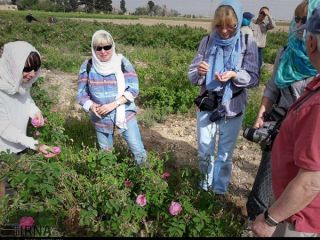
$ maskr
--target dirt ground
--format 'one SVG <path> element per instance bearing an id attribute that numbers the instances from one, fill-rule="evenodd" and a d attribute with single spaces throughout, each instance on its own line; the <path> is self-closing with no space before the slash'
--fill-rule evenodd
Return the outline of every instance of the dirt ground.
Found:
<path id="1" fill-rule="evenodd" d="M 186 25 L 190 27 L 193 27 L 197 28 L 201 27 L 209 31 L 211 30 L 211 22 L 209 21 L 195 21 L 197 20 L 191 21 L 170 20 L 160 19 L 149 18 L 129 19 L 100 19 L 78 18 L 70 18 L 70 19 L 78 21 L 89 21 L 94 22 L 92 21 L 107 22 L 111 22 L 111 23 L 124 25 L 139 24 L 151 26 L 151 25 L 164 24 L 172 26 L 182 26 Z M 277 32 L 278 31 L 283 31 L 288 32 L 289 27 L 286 23 L 282 22 L 284 23 L 278 24 L 276 28 L 271 31 L 273 31 Z"/>
<path id="2" fill-rule="evenodd" d="M 186 165 L 197 167 L 197 154 L 196 131 L 196 120 L 195 115 L 191 116 L 172 115 L 163 123 L 157 123 L 150 127 L 146 127 L 140 124 L 140 128 L 143 140 L 147 151 L 154 151 L 160 154 L 169 152 L 173 155 L 175 160 L 174 167 L 178 167 Z M 232 179 L 227 197 L 229 201 L 240 209 L 243 215 L 246 215 L 245 203 L 255 177 L 260 159 L 260 150 L 257 144 L 249 142 L 242 137 L 242 130 L 239 135 L 233 159 L 233 172 Z M 59 71 L 53 71 L 42 69 L 42 75 L 45 79 L 44 87 L 48 89 L 53 85 L 55 90 L 53 94 L 59 96 L 59 103 L 57 107 L 59 111 L 68 112 L 69 117 L 81 119 L 79 117 L 84 113 L 76 102 L 77 80 L 77 74 L 64 73 Z M 140 113 L 144 110 L 141 108 Z"/>

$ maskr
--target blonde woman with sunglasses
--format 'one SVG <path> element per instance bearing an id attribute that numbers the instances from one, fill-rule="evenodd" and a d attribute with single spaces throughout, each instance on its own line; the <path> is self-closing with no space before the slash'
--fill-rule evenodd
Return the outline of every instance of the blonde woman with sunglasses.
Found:
<path id="1" fill-rule="evenodd" d="M 127 143 L 134 156 L 137 165 L 140 166 L 146 163 L 147 156 L 142 141 L 136 117 L 137 109 L 134 100 L 138 95 L 139 91 L 138 77 L 132 65 L 129 60 L 120 54 L 116 53 L 115 43 L 110 33 L 103 30 L 99 30 L 93 34 L 92 38 L 91 47 L 92 57 L 89 61 L 87 60 L 81 65 L 78 81 L 78 101 L 85 111 L 89 112 L 91 120 L 95 128 L 99 146 L 104 151 L 111 151 L 113 147 L 113 139 L 115 131 L 118 130 Z"/>

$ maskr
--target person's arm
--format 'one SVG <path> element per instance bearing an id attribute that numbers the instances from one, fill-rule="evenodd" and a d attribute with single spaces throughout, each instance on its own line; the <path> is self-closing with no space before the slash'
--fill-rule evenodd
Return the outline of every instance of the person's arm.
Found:
<path id="1" fill-rule="evenodd" d="M 7 141 L 8 141 L 12 143 L 20 144 L 28 148 L 30 148 L 34 150 L 37 150 L 37 146 L 35 146 L 39 143 L 31 137 L 26 136 L 25 134 L 18 129 L 12 125 L 11 121 L 8 116 L 8 114 L 4 105 L 0 103 L 0 136 Z"/>
<path id="2" fill-rule="evenodd" d="M 248 42 L 246 46 L 246 50 L 244 55 L 243 58 L 240 70 L 236 72 L 236 76 L 232 79 L 232 83 L 237 87 L 244 88 L 257 86 L 259 82 L 258 57 L 258 51 L 256 42 L 255 42 L 251 36 L 248 37 Z"/>
<path id="3" fill-rule="evenodd" d="M 294 126 L 302 126 L 300 127 L 292 127 L 292 136 L 295 140 L 293 148 L 294 149 L 292 162 L 299 168 L 299 171 L 295 177 L 290 181 L 281 195 L 269 209 L 269 215 L 278 222 L 283 221 L 300 211 L 310 204 L 315 197 L 319 197 L 320 189 L 320 142 L 317 134 L 320 130 L 320 105 L 316 105 L 303 109 L 301 109 L 295 119 Z M 259 215 L 253 225 L 253 231 L 259 236 L 271 236 L 275 228 L 268 225 L 265 222 L 264 215 Z"/>
<path id="4" fill-rule="evenodd" d="M 133 66 L 130 61 L 126 58 L 124 57 L 122 61 L 122 63 L 124 67 L 124 77 L 125 79 L 126 89 L 122 97 L 119 99 L 121 104 L 125 104 L 127 101 L 132 102 L 134 102 L 134 99 L 138 96 L 139 92 L 139 80 L 136 72 Z"/>
<path id="5" fill-rule="evenodd" d="M 208 36 L 207 36 L 203 38 L 199 45 L 198 50 L 190 65 L 189 64 L 188 77 L 190 81 L 193 85 L 201 85 L 205 82 L 200 80 L 205 76 L 202 76 L 200 73 L 199 75 L 198 68 L 199 64 L 203 61 L 206 48 L 208 39 Z"/>
<path id="6" fill-rule="evenodd" d="M 128 102 L 134 102 L 134 99 L 138 96 L 139 92 L 139 82 L 138 77 L 133 66 L 129 60 L 127 58 L 123 57 L 122 61 L 122 65 L 124 66 L 123 72 L 125 80 L 125 86 L 126 88 L 124 94 L 114 101 L 110 103 L 99 106 L 97 112 L 101 115 L 103 115 L 108 113 L 112 111 L 119 106 Z"/>
<path id="7" fill-rule="evenodd" d="M 274 204 L 268 209 L 269 216 L 278 222 L 284 221 L 291 216 L 303 209 L 312 202 L 314 198 L 318 196 L 320 192 L 320 171 L 311 171 L 300 169 L 297 175 L 287 186 L 284 191 Z M 275 227 L 269 226 L 265 221 L 264 215 L 260 214 L 256 219 L 252 227 L 252 231 L 259 237 L 271 237 L 275 230 Z"/>
<path id="8" fill-rule="evenodd" d="M 85 61 L 80 68 L 80 71 L 78 77 L 78 81 L 77 100 L 78 102 L 86 112 L 89 112 L 90 109 L 93 104 L 93 102 L 90 98 L 88 87 L 88 74 L 86 69 L 87 67 L 87 61 Z"/>
<path id="9" fill-rule="evenodd" d="M 29 117 L 32 118 L 38 113 L 40 112 L 41 113 L 40 109 L 37 107 L 35 103 L 30 94 L 30 87 L 27 91 L 29 96 L 27 100 L 27 105 L 29 109 Z"/>
<path id="10" fill-rule="evenodd" d="M 275 22 L 271 16 L 269 12 L 266 14 L 266 16 L 268 19 L 268 24 L 266 24 L 266 29 L 269 30 L 274 29 L 276 27 L 276 23 Z"/>
<path id="11" fill-rule="evenodd" d="M 270 111 L 273 104 L 273 103 L 269 98 L 264 96 L 262 99 L 259 111 L 258 112 L 256 120 L 253 126 L 255 128 L 261 128 L 263 125 L 264 121 L 263 117 L 265 112 L 269 112 Z"/>

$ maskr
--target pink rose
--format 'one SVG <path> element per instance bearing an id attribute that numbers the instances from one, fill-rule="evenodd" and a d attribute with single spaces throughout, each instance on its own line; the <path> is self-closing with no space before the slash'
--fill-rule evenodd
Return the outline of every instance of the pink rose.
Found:
<path id="1" fill-rule="evenodd" d="M 136 203 L 142 207 L 146 205 L 147 203 L 147 202 L 146 198 L 144 194 L 141 194 L 137 196 Z"/>
<path id="2" fill-rule="evenodd" d="M 34 127 L 38 128 L 43 126 L 45 124 L 41 123 L 41 121 L 39 119 L 35 118 L 34 117 L 31 121 L 31 123 Z"/>
<path id="3" fill-rule="evenodd" d="M 182 210 L 182 209 L 181 205 L 177 202 L 172 202 L 170 208 L 169 206 L 169 211 L 171 215 L 175 216 L 179 214 Z"/>
<path id="4" fill-rule="evenodd" d="M 169 176 L 170 178 L 170 173 L 168 172 L 164 172 L 162 176 L 162 179 L 167 180 L 168 180 Z"/>
<path id="5" fill-rule="evenodd" d="M 44 157 L 49 158 L 50 158 L 54 157 L 60 153 L 61 153 L 61 151 L 60 147 L 59 147 L 55 146 L 57 147 L 52 147 L 49 153 L 45 155 L 44 156 Z"/>
<path id="6" fill-rule="evenodd" d="M 59 154 L 61 151 L 60 147 L 59 147 L 55 146 L 57 147 L 52 147 L 52 152 L 56 154 Z"/>
<path id="7" fill-rule="evenodd" d="M 133 183 L 129 180 L 125 180 L 124 183 L 125 187 L 128 187 L 129 188 L 133 186 Z"/>
<path id="8" fill-rule="evenodd" d="M 25 216 L 21 218 L 19 222 L 19 224 L 20 228 L 25 229 L 30 229 L 33 225 L 35 222 L 33 218 L 31 217 Z"/>

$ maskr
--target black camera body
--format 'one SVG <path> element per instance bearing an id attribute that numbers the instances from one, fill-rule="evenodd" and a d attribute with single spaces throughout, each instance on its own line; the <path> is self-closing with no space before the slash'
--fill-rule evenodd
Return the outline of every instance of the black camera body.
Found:
<path id="1" fill-rule="evenodd" d="M 215 122 L 225 117 L 226 111 L 224 106 L 220 104 L 216 109 L 214 109 L 209 118 L 211 122 Z"/>
<path id="2" fill-rule="evenodd" d="M 273 142 L 275 138 L 279 131 L 280 126 L 282 122 L 286 115 L 286 109 L 274 105 L 271 110 L 270 112 L 264 114 L 263 118 L 264 122 L 263 127 L 258 129 L 252 128 L 246 128 L 243 133 L 243 135 L 247 140 L 261 144 L 262 150 L 269 151 L 271 150 Z"/>

